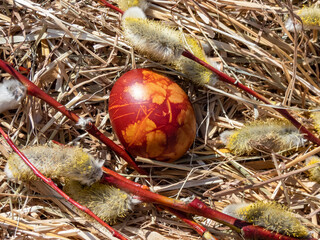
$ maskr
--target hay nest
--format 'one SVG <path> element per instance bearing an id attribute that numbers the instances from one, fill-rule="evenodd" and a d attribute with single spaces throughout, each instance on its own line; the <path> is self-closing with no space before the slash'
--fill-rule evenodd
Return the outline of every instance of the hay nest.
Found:
<path id="1" fill-rule="evenodd" d="M 1 57 L 15 66 L 29 69 L 28 77 L 39 87 L 82 117 L 90 117 L 106 136 L 117 141 L 112 129 L 107 109 L 109 93 L 114 83 L 121 74 L 133 68 L 149 68 L 168 75 L 186 91 L 193 104 L 198 124 L 197 136 L 192 147 L 184 157 L 171 164 L 138 158 L 138 163 L 150 172 L 152 180 L 149 186 L 157 193 L 176 198 L 196 196 L 214 208 L 220 210 L 231 203 L 245 201 L 274 200 L 290 207 L 309 230 L 315 232 L 314 237 L 318 238 L 319 226 L 319 184 L 309 180 L 306 172 L 300 171 L 310 151 L 316 154 L 320 149 L 308 141 L 304 147 L 291 149 L 285 156 L 262 147 L 252 156 L 236 156 L 225 150 L 219 136 L 223 131 L 241 128 L 245 124 L 255 119 L 282 118 L 276 111 L 234 87 L 220 82 L 210 89 L 194 85 L 178 72 L 167 66 L 150 60 L 136 53 L 123 37 L 120 25 L 121 14 L 91 0 L 49 0 L 33 1 L 25 0 L 23 6 L 17 1 L 5 0 L 0 8 L 0 46 Z M 286 19 L 296 17 L 295 10 L 302 8 L 308 1 L 233 1 L 229 0 L 213 1 L 209 0 L 199 1 L 188 0 L 178 1 L 150 0 L 146 13 L 149 18 L 154 18 L 191 35 L 201 42 L 208 57 L 219 65 L 221 70 L 286 109 L 316 134 L 313 122 L 309 120 L 310 110 L 319 106 L 320 86 L 319 55 L 320 51 L 317 30 L 308 30 L 289 32 L 285 27 Z M 0 187 L 1 210 L 0 219 L 0 239 L 112 239 L 111 235 L 89 219 L 77 214 L 73 208 L 44 184 L 36 181 L 28 183 L 8 181 L 3 171 L 10 149 L 2 137 L 0 143 L 1 158 Z M 71 145 L 81 145 L 97 157 L 107 160 L 105 165 L 131 179 L 144 183 L 137 173 L 127 169 L 127 164 L 96 139 L 90 136 L 41 100 L 28 96 L 19 108 L 1 114 L 0 123 L 19 147 L 46 143 L 52 140 Z M 159 211 L 151 205 L 141 205 L 113 227 L 132 239 L 201 239 L 195 231 L 167 212 Z M 197 221 L 205 226 L 219 239 L 241 239 L 238 235 L 219 223 L 196 216 Z M 9 77 L 3 71 L 1 77 Z"/>

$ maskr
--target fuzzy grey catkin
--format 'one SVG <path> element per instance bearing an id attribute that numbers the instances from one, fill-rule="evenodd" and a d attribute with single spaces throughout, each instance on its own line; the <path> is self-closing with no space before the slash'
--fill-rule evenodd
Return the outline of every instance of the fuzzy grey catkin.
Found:
<path id="1" fill-rule="evenodd" d="M 309 178 L 310 180 L 318 183 L 319 185 L 320 183 L 320 158 L 317 156 L 312 156 L 306 159 L 306 166 L 309 166 L 317 163 L 318 165 L 308 170 L 309 174 Z"/>
<path id="2" fill-rule="evenodd" d="M 131 210 L 133 203 L 131 196 L 119 189 L 109 185 L 98 183 L 100 182 L 95 183 L 90 186 L 83 186 L 80 182 L 74 181 L 67 181 L 63 189 L 65 193 L 78 202 L 82 205 L 87 207 L 96 215 L 101 219 L 106 222 L 110 224 L 114 224 L 118 218 L 122 218 L 126 216 L 129 211 Z"/>
<path id="3" fill-rule="evenodd" d="M 83 184 L 87 184 L 89 185 L 99 180 L 103 174 L 101 169 L 103 162 L 96 159 L 91 155 L 87 153 L 80 147 L 67 147 L 56 145 L 52 147 L 46 146 L 35 146 L 24 149 L 22 151 L 32 164 L 46 177 L 54 179 L 59 179 L 63 178 L 76 180 L 79 181 Z M 16 153 L 9 155 L 8 161 L 5 168 L 5 172 L 9 178 L 25 181 L 38 180 L 37 176 L 32 171 L 18 155 Z"/>
<path id="4" fill-rule="evenodd" d="M 266 149 L 270 151 L 278 152 L 282 151 L 286 151 L 292 148 L 300 147 L 304 145 L 305 141 L 302 134 L 289 122 L 285 120 L 265 119 L 267 120 L 258 120 L 245 125 L 241 129 L 233 131 L 227 131 L 221 134 L 221 140 L 225 143 L 227 148 L 233 153 L 237 155 L 249 155 L 257 152 L 258 149 Z"/>
<path id="5" fill-rule="evenodd" d="M 173 67 L 174 65 L 175 69 L 183 73 L 189 79 L 194 83 L 198 85 L 207 84 L 207 83 L 211 85 L 212 86 L 218 81 L 218 77 L 208 69 L 194 61 L 183 56 L 180 56 L 177 60 L 173 62 Z M 185 49 L 189 50 L 192 54 L 201 60 L 208 63 L 207 58 L 205 54 L 203 49 L 197 40 L 189 36 L 185 36 Z"/>
<path id="6" fill-rule="evenodd" d="M 190 36 L 170 27 L 166 26 L 161 22 L 147 19 L 142 10 L 137 7 L 134 7 L 129 9 L 123 14 L 122 25 L 125 37 L 135 50 L 141 54 L 145 55 L 154 61 L 158 61 L 164 64 L 170 65 L 185 75 L 189 79 L 196 84 L 200 85 L 208 83 L 212 85 L 217 81 L 216 75 L 206 68 L 199 64 L 181 55 L 184 50 L 190 51 L 195 56 L 204 61 L 207 62 L 207 58 L 201 46 L 198 41 Z"/>
<path id="7" fill-rule="evenodd" d="M 180 57 L 184 49 L 184 46 L 182 40 L 182 36 L 180 32 L 166 26 L 163 23 L 149 20 L 145 18 L 144 14 L 139 8 L 135 7 L 126 11 L 122 19 L 122 26 L 124 33 L 125 38 L 128 40 L 135 50 L 142 54 L 146 55 L 152 59 L 164 63 L 172 63 L 176 59 Z"/>

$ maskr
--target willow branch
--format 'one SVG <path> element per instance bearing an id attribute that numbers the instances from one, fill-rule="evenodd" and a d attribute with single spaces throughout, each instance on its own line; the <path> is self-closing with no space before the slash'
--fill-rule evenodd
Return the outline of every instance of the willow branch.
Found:
<path id="1" fill-rule="evenodd" d="M 202 60 L 198 58 L 188 51 L 184 50 L 182 54 L 183 56 L 192 60 L 198 63 L 214 73 L 219 77 L 219 80 L 224 82 L 235 86 L 253 96 L 265 103 L 272 106 L 273 105 L 270 101 L 260 94 L 251 89 L 224 73 L 218 70 Z M 316 144 L 320 146 L 320 139 L 315 136 L 307 129 L 300 123 L 285 109 L 277 108 L 273 108 L 277 111 L 284 117 L 290 121 L 303 135 L 305 138 Z"/>
<path id="2" fill-rule="evenodd" d="M 34 84 L 30 81 L 24 76 L 13 68 L 10 64 L 0 59 L 0 67 L 27 87 L 27 93 L 30 95 L 41 99 L 60 112 L 68 118 L 76 123 L 79 123 L 80 117 L 74 113 L 70 111 L 63 105 L 58 102 L 49 95 L 47 94 Z M 139 168 L 131 156 L 120 146 L 116 144 L 102 133 L 92 122 L 88 121 L 85 127 L 87 132 L 98 139 L 115 152 L 119 156 L 121 157 L 131 166 L 139 173 L 143 175 L 148 175 L 143 169 Z"/>
<path id="3" fill-rule="evenodd" d="M 4 132 L 2 128 L 0 126 L 0 133 L 5 139 L 11 147 L 20 157 L 31 169 L 36 176 L 53 189 L 60 195 L 77 208 L 87 214 L 93 218 L 103 226 L 115 237 L 122 240 L 129 240 L 123 236 L 109 225 L 102 220 L 97 216 L 89 209 L 84 206 L 83 206 L 71 198 L 55 185 L 53 181 L 51 179 L 44 176 L 28 159 L 15 145 L 5 132 Z"/>
<path id="4" fill-rule="evenodd" d="M 194 199 L 190 202 L 186 202 L 170 198 L 148 191 L 144 186 L 137 183 L 132 182 L 124 177 L 115 172 L 106 168 L 102 168 L 105 173 L 102 178 L 102 183 L 107 183 L 112 185 L 122 190 L 135 196 L 142 201 L 145 202 L 153 203 L 173 209 L 180 212 L 193 214 L 205 217 L 221 223 L 240 233 L 249 240 L 251 236 L 259 236 L 253 239 L 286 240 L 303 240 L 300 238 L 296 238 L 287 236 L 277 233 L 268 230 L 264 228 L 258 226 L 254 226 L 251 224 L 242 220 L 235 218 L 220 212 L 209 207 L 204 203 L 198 199 Z M 308 240 L 317 240 L 312 238 L 308 238 Z"/>

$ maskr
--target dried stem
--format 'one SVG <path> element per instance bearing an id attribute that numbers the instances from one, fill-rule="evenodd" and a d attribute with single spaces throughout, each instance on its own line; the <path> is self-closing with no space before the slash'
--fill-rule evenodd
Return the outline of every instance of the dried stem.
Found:
<path id="1" fill-rule="evenodd" d="M 79 204 L 79 203 L 72 199 L 54 184 L 54 182 L 49 178 L 47 178 L 39 171 L 37 169 L 28 159 L 15 145 L 1 127 L 0 128 L 0 132 L 11 147 L 21 158 L 31 169 L 37 177 L 38 177 L 42 180 L 64 198 L 73 205 L 93 218 L 108 230 L 115 237 L 122 240 L 127 240 L 127 239 L 102 220 L 97 216 L 89 209 Z"/>
<path id="2" fill-rule="evenodd" d="M 58 102 L 49 95 L 47 94 L 21 74 L 17 71 L 8 63 L 0 59 L 0 67 L 11 75 L 18 80 L 27 87 L 27 93 L 32 96 L 34 96 L 41 99 L 57 110 L 76 123 L 79 123 L 80 117 L 72 112 L 66 109 L 66 107 Z M 87 132 L 98 139 L 114 151 L 117 155 L 121 157 L 131 166 L 139 173 L 143 175 L 148 175 L 143 169 L 139 168 L 135 162 L 129 154 L 121 147 L 105 136 L 93 123 L 88 121 L 85 127 Z"/>

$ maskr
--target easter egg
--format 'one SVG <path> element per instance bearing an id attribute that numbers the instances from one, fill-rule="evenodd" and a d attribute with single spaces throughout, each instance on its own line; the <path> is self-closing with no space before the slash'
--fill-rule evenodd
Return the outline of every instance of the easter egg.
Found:
<path id="1" fill-rule="evenodd" d="M 161 161 L 173 161 L 184 155 L 194 141 L 196 130 L 196 122 L 194 112 L 191 104 L 185 92 L 175 83 L 167 77 L 147 69 L 134 69 L 122 75 L 115 83 L 110 93 L 109 104 L 108 109 L 112 127 L 119 140 L 124 147 L 131 155 L 144 157 Z"/>

